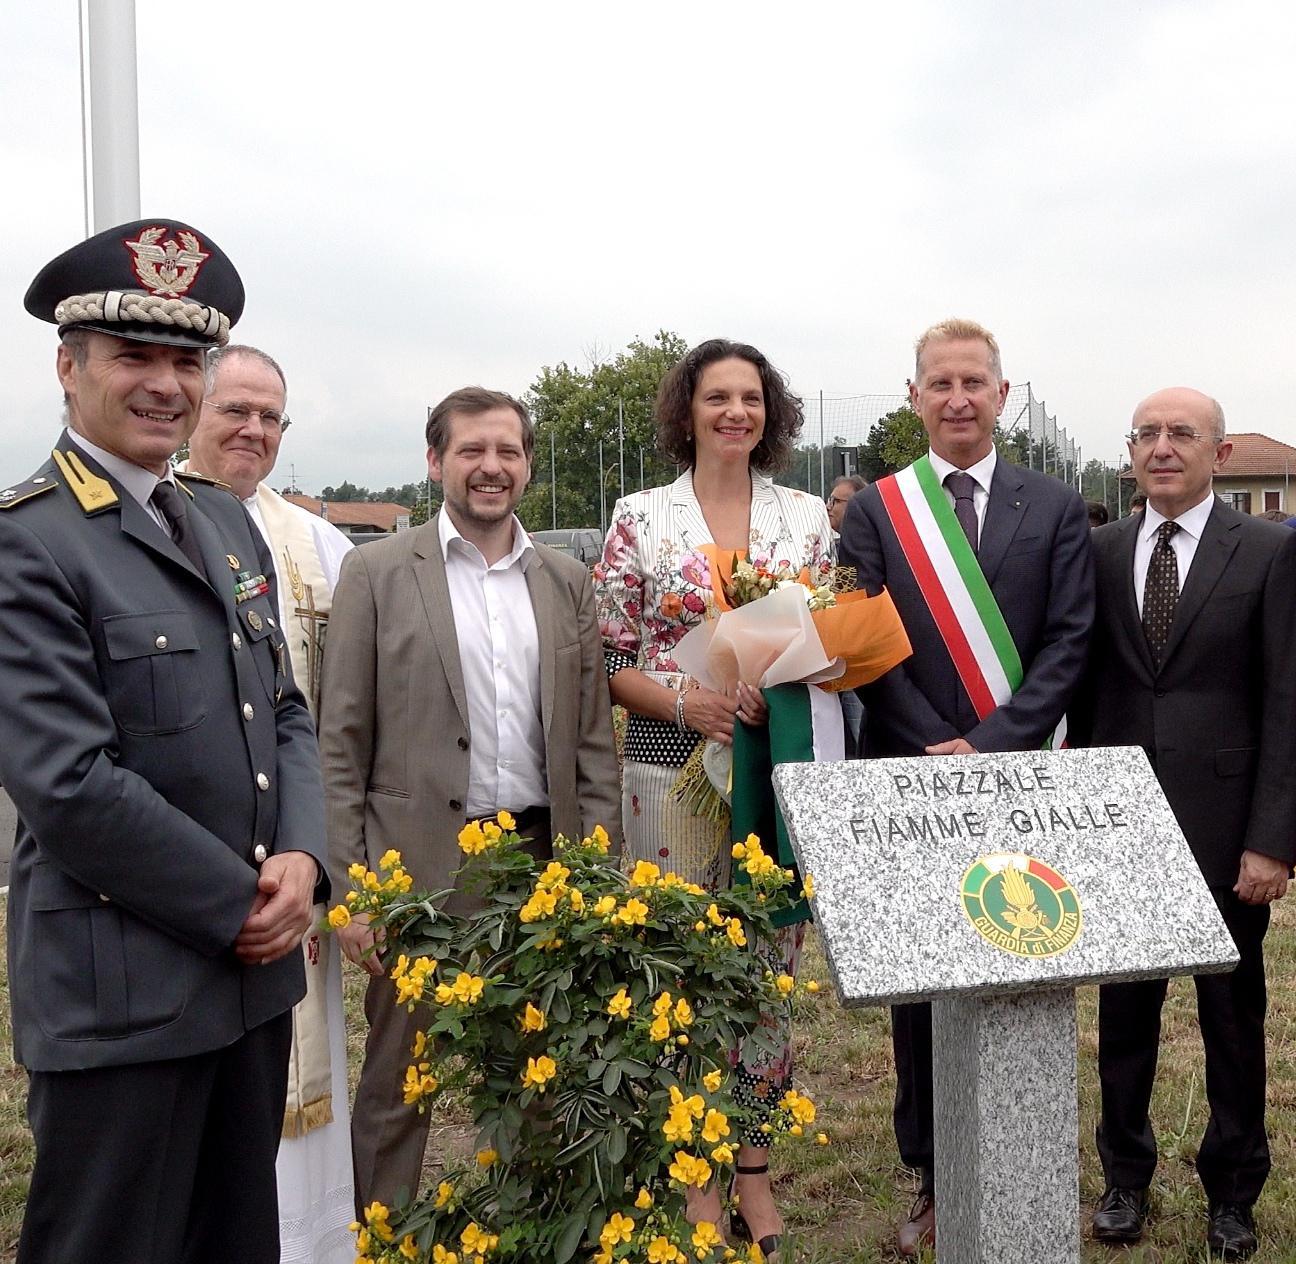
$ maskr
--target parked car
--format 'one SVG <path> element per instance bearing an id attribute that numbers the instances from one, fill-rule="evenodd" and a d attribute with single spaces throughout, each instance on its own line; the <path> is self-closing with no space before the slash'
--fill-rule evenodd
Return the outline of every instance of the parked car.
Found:
<path id="1" fill-rule="evenodd" d="M 601 556 L 603 543 L 601 534 L 596 528 L 580 528 L 536 531 L 531 533 L 532 539 L 576 558 L 588 566 L 593 566 Z"/>

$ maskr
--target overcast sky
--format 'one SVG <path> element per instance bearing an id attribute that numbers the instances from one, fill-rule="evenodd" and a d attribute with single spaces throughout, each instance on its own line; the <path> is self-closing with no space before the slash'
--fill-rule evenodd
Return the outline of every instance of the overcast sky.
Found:
<path id="1" fill-rule="evenodd" d="M 902 391 L 916 333 L 946 315 L 971 315 L 997 332 L 1009 379 L 1030 382 L 1090 456 L 1116 456 L 1134 403 L 1162 385 L 1191 384 L 1219 397 L 1232 430 L 1258 430 L 1296 444 L 1296 86 L 1296 6 L 1251 0 L 839 3 L 373 3 L 356 7 L 236 1 L 201 6 L 137 0 L 142 213 L 185 219 L 220 243 L 242 272 L 249 301 L 235 335 L 276 355 L 288 373 L 294 419 L 275 478 L 312 490 L 348 479 L 377 489 L 421 477 L 425 407 L 469 381 L 522 392 L 541 367 L 671 328 L 693 343 L 718 334 L 755 342 L 807 396 Z M 1 486 L 34 470 L 59 432 L 53 330 L 22 311 L 22 294 L 41 264 L 85 234 L 76 0 L 0 6 L 0 234 Z"/>

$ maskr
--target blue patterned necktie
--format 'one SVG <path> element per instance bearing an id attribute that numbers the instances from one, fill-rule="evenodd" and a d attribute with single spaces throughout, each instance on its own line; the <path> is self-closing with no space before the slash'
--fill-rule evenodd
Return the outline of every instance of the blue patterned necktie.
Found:
<path id="1" fill-rule="evenodd" d="M 978 485 L 977 480 L 965 472 L 952 472 L 946 476 L 944 483 L 954 497 L 954 508 L 956 516 L 975 554 L 979 546 L 979 525 L 975 507 L 974 492 Z"/>
<path id="2" fill-rule="evenodd" d="M 1171 540 L 1180 529 L 1178 523 L 1166 521 L 1158 528 L 1157 539 L 1150 558 L 1145 584 L 1142 617 L 1144 632 L 1155 664 L 1159 666 L 1168 639 L 1179 594 L 1179 580 L 1176 555 Z"/>

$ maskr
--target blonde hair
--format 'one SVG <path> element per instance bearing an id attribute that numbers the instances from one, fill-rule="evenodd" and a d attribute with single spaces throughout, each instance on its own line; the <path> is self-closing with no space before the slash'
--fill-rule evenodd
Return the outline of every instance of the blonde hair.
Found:
<path id="1" fill-rule="evenodd" d="M 986 342 L 990 355 L 990 368 L 996 382 L 1002 381 L 1003 377 L 1000 349 L 993 334 L 977 322 L 959 318 L 950 318 L 931 326 L 921 334 L 915 345 L 915 379 L 920 382 L 922 373 L 921 366 L 922 355 L 929 342 L 947 340 L 980 340 Z"/>

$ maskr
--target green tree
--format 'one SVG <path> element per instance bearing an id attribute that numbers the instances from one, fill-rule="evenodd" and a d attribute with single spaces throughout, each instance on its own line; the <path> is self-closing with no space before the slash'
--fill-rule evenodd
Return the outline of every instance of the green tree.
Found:
<path id="1" fill-rule="evenodd" d="M 381 492 L 373 492 L 369 498 L 374 501 L 399 504 L 411 509 L 421 498 L 426 500 L 426 480 L 413 483 L 408 483 L 399 487 L 390 486 Z"/>
<path id="2" fill-rule="evenodd" d="M 348 481 L 344 482 L 336 487 L 328 486 L 321 491 L 320 498 L 326 501 L 334 501 L 343 503 L 363 501 L 372 499 L 369 489 L 356 486 Z"/>
<path id="3" fill-rule="evenodd" d="M 1031 466 L 1031 444 L 1029 435 L 1024 428 L 1019 428 L 1007 434 L 996 428 L 995 442 L 1000 454 L 1013 464 L 1024 466 Z"/>
<path id="4" fill-rule="evenodd" d="M 1118 470 L 1094 458 L 1086 461 L 1081 474 L 1081 493 L 1084 499 L 1105 504 L 1113 520 L 1119 516 L 1122 506 L 1127 505 L 1134 488 L 1128 485 L 1121 490 Z"/>
<path id="5" fill-rule="evenodd" d="M 638 338 L 610 359 L 594 358 L 588 369 L 577 369 L 565 362 L 543 367 L 525 397 L 537 428 L 532 483 L 518 514 L 531 530 L 553 526 L 553 481 L 557 483 L 558 527 L 603 527 L 620 490 L 628 492 L 674 479 L 675 466 L 657 454 L 653 407 L 661 377 L 687 352 L 687 343 L 680 335 L 661 329 L 649 342 Z M 621 453 L 624 457 L 624 483 L 621 476 Z M 600 444 L 603 476 L 600 483 Z"/>
<path id="6" fill-rule="evenodd" d="M 421 483 L 405 485 L 415 489 L 416 494 L 410 506 L 410 528 L 418 526 L 428 521 L 432 515 L 436 513 L 443 501 L 442 487 L 426 477 Z"/>
<path id="7" fill-rule="evenodd" d="M 861 475 L 871 482 L 907 466 L 928 450 L 927 436 L 920 417 L 909 405 L 902 405 L 875 422 L 860 450 L 859 467 Z"/>

